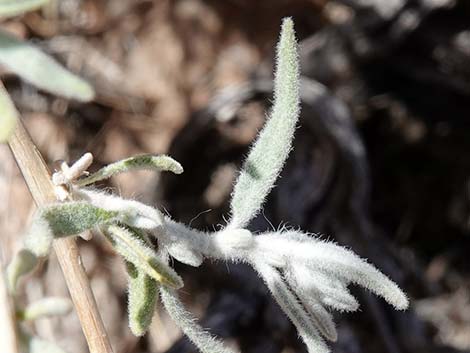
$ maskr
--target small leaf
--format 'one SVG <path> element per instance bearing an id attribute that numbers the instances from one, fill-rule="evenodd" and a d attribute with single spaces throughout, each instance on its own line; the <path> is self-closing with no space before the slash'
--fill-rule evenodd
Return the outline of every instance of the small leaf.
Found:
<path id="1" fill-rule="evenodd" d="M 8 286 L 11 293 L 15 294 L 16 290 L 17 283 L 20 277 L 30 272 L 34 269 L 37 264 L 37 257 L 33 253 L 25 249 L 21 249 L 15 256 L 7 268 L 7 272 Z"/>
<path id="2" fill-rule="evenodd" d="M 138 269 L 131 262 L 126 262 L 129 275 L 128 294 L 128 305 L 129 325 L 132 332 L 135 336 L 143 336 L 147 331 L 151 323 L 154 314 L 157 297 L 157 291 L 158 285 L 156 281 L 144 272 Z"/>
<path id="3" fill-rule="evenodd" d="M 8 93 L 0 82 L 0 143 L 7 142 L 9 138 L 13 133 L 15 128 L 18 116 L 18 113 Z"/>
<path id="4" fill-rule="evenodd" d="M 69 71 L 59 64 L 55 59 L 44 53 L 38 48 L 28 43 L 19 40 L 4 31 L 0 31 L 0 63 L 26 81 L 41 89 L 45 90 L 51 93 L 85 102 L 90 101 L 94 98 L 94 90 L 87 82 Z"/>
<path id="5" fill-rule="evenodd" d="M 119 215 L 118 212 L 108 211 L 85 202 L 81 201 L 77 202 L 70 202 L 51 205 L 40 209 L 34 218 L 30 228 L 24 239 L 25 248 L 34 254 L 39 257 L 46 256 L 49 252 L 54 238 L 79 234 L 96 226 L 112 221 Z"/>
<path id="6" fill-rule="evenodd" d="M 151 277 L 164 285 L 175 288 L 180 288 L 184 285 L 181 278 L 174 270 L 161 260 L 157 253 L 149 246 L 144 242 L 134 230 L 116 225 L 110 225 L 103 228 L 104 234 L 109 238 L 115 249 L 119 253 L 128 261 L 134 264 L 138 269 L 143 271 Z"/>
<path id="7" fill-rule="evenodd" d="M 176 174 L 181 174 L 183 170 L 182 166 L 176 161 L 170 157 L 165 155 L 158 156 L 150 155 L 143 155 L 139 156 L 135 156 L 112 163 L 104 167 L 91 175 L 76 182 L 77 186 L 85 186 L 98 181 L 110 178 L 112 176 L 117 174 L 134 170 L 147 170 L 170 171 Z"/>
<path id="8" fill-rule="evenodd" d="M 248 223 L 259 211 L 265 198 L 272 188 L 290 152 L 295 129 L 300 111 L 299 84 L 299 70 L 297 46 L 292 19 L 286 17 L 282 24 L 281 34 L 277 48 L 277 61 L 274 86 L 274 104 L 270 116 L 248 155 L 234 188 L 231 203 L 231 211 L 232 217 L 229 227 L 234 228 L 245 228 Z"/>
<path id="9" fill-rule="evenodd" d="M 72 308 L 72 304 L 70 300 L 66 298 L 58 297 L 49 297 L 37 301 L 28 305 L 27 308 L 20 312 L 19 313 L 20 319 L 27 321 L 31 321 L 46 317 L 64 315 L 68 313 Z"/>
<path id="10" fill-rule="evenodd" d="M 41 210 L 41 215 L 49 224 L 55 237 L 74 235 L 93 228 L 94 227 L 111 221 L 120 215 L 115 211 L 110 211 L 94 206 L 87 202 L 76 202 L 62 203 L 50 206 L 48 206 Z"/>
<path id="11" fill-rule="evenodd" d="M 149 229 L 154 229 L 162 225 L 165 217 L 156 209 L 137 201 L 131 200 L 127 200 L 106 193 L 84 188 L 82 188 L 74 191 L 74 196 L 87 201 L 95 206 L 109 211 L 118 212 L 119 214 L 119 221 L 134 228 Z"/>
<path id="12" fill-rule="evenodd" d="M 48 0 L 0 0 L 0 17 L 11 17 L 16 16 L 28 11 L 36 10 L 44 5 L 50 1 Z"/>
<path id="13" fill-rule="evenodd" d="M 190 266 L 198 267 L 202 264 L 204 259 L 202 254 L 199 252 L 184 245 L 187 244 L 181 244 L 176 242 L 168 245 L 167 244 L 166 249 L 170 255 L 178 261 Z"/>

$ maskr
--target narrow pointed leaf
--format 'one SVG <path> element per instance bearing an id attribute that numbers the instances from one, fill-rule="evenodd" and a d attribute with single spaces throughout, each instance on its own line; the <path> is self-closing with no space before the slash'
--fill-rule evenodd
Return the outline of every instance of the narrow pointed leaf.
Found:
<path id="1" fill-rule="evenodd" d="M 231 206 L 232 218 L 229 227 L 244 228 L 253 217 L 259 212 L 264 200 L 272 188 L 290 152 L 295 129 L 300 110 L 299 87 L 299 69 L 297 44 L 294 31 L 292 19 L 288 18 L 283 21 L 280 38 L 277 49 L 277 60 L 274 87 L 274 104 L 268 120 L 249 153 L 236 183 L 232 197 Z"/>
<path id="2" fill-rule="evenodd" d="M 313 246 L 305 246 L 297 254 L 299 259 L 305 258 L 312 266 L 320 269 L 331 275 L 341 277 L 345 283 L 351 282 L 358 284 L 369 290 L 377 295 L 382 297 L 397 310 L 404 310 L 408 307 L 409 303 L 408 299 L 404 292 L 392 281 L 385 275 L 376 268 L 352 252 L 334 244 L 323 242 L 319 242 Z"/>
<path id="3" fill-rule="evenodd" d="M 306 290 L 304 284 L 311 282 L 315 283 L 316 276 L 313 276 L 304 268 L 298 266 L 294 267 L 291 267 L 286 271 L 285 276 L 288 283 L 308 312 L 314 324 L 324 337 L 331 341 L 337 341 L 337 332 L 332 316 L 324 307 L 320 301 L 317 293 L 312 294 L 312 293 Z"/>
<path id="4" fill-rule="evenodd" d="M 25 12 L 35 10 L 46 4 L 50 0 L 0 0 L 0 17 L 10 17 L 19 15 Z"/>
<path id="5" fill-rule="evenodd" d="M 88 83 L 79 77 L 67 70 L 54 59 L 35 46 L 17 39 L 4 31 L 0 31 L 0 64 L 4 66 L 19 76 L 26 81 L 41 89 L 57 95 L 85 102 L 90 101 L 94 98 L 94 90 Z"/>
<path id="6" fill-rule="evenodd" d="M 7 142 L 10 136 L 12 135 L 15 128 L 18 115 L 17 111 L 8 93 L 0 82 L 0 143 Z"/>
<path id="7" fill-rule="evenodd" d="M 201 327 L 193 316 L 185 309 L 183 304 L 178 297 L 175 291 L 167 288 L 161 287 L 160 292 L 163 304 L 169 315 L 177 325 L 181 328 L 184 333 L 196 346 L 202 353 L 234 353 L 231 349 L 227 347 L 219 340 L 213 336 Z"/>
<path id="8" fill-rule="evenodd" d="M 155 309 L 157 299 L 158 285 L 156 281 L 144 272 L 138 269 L 131 262 L 126 262 L 129 276 L 128 293 L 128 316 L 130 329 L 135 336 L 143 336 L 147 331 L 152 321 Z"/>
<path id="9" fill-rule="evenodd" d="M 265 282 L 276 301 L 294 324 L 307 347 L 309 353 L 326 353 L 330 352 L 303 306 L 284 282 L 278 271 L 269 266 L 268 266 L 261 262 L 257 262 L 254 266 Z"/>
<path id="10" fill-rule="evenodd" d="M 180 288 L 183 286 L 183 282 L 181 278 L 173 269 L 163 262 L 155 251 L 137 236 L 130 228 L 126 228 L 116 225 L 110 225 L 103 229 L 105 234 L 110 240 L 117 252 L 121 254 L 126 260 L 132 263 L 140 270 L 145 272 L 151 277 L 164 285 L 175 288 Z"/>
<path id="11" fill-rule="evenodd" d="M 77 181 L 77 185 L 84 186 L 102 180 L 110 178 L 112 176 L 117 174 L 134 170 L 147 170 L 170 171 L 176 174 L 181 174 L 183 170 L 182 166 L 176 161 L 170 157 L 165 155 L 156 156 L 152 155 L 141 155 L 132 157 L 115 162 L 108 165 L 98 171 L 87 177 Z"/>

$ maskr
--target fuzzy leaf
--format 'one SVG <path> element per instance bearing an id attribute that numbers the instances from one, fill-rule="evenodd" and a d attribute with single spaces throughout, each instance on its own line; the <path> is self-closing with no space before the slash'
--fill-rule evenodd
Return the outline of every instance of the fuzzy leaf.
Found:
<path id="1" fill-rule="evenodd" d="M 0 17 L 11 17 L 19 15 L 25 12 L 35 10 L 39 8 L 49 2 L 49 0 L 0 0 Z"/>
<path id="2" fill-rule="evenodd" d="M 97 207 L 86 202 L 68 202 L 45 207 L 41 212 L 41 216 L 49 223 L 55 237 L 74 235 L 93 228 L 94 227 L 111 221 L 119 215 L 117 211 L 110 211 Z"/>
<path id="3" fill-rule="evenodd" d="M 41 257 L 45 256 L 49 254 L 53 239 L 54 239 L 54 235 L 50 226 L 47 220 L 43 218 L 40 214 L 36 214 L 36 216 L 34 217 L 30 227 L 24 238 L 24 247 L 36 256 Z"/>
<path id="4" fill-rule="evenodd" d="M 181 328 L 184 333 L 196 346 L 202 353 L 234 353 L 231 349 L 223 345 L 222 342 L 214 337 L 206 331 L 197 323 L 195 318 L 186 310 L 174 290 L 161 287 L 160 292 L 163 304 L 169 315 L 177 325 Z"/>
<path id="5" fill-rule="evenodd" d="M 24 247 L 39 257 L 46 256 L 49 252 L 54 238 L 79 234 L 96 226 L 112 221 L 118 216 L 118 212 L 108 211 L 92 205 L 86 202 L 70 202 L 51 205 L 39 210 L 34 218 L 30 228 L 24 239 Z"/>
<path id="6" fill-rule="evenodd" d="M 30 251 L 25 249 L 21 249 L 15 256 L 9 265 L 7 269 L 7 275 L 8 285 L 10 292 L 15 293 L 18 280 L 21 276 L 30 272 L 34 269 L 37 263 L 37 257 Z"/>
<path id="7" fill-rule="evenodd" d="M 295 325 L 299 334 L 306 344 L 309 353 L 326 353 L 330 352 L 324 341 L 320 336 L 313 321 L 295 295 L 284 282 L 277 270 L 261 262 L 257 262 L 254 267 L 262 277 L 273 296 L 279 305 Z"/>
<path id="8" fill-rule="evenodd" d="M 4 31 L 0 31 L 0 63 L 26 81 L 41 89 L 45 90 L 53 94 L 85 102 L 90 101 L 94 98 L 94 90 L 88 83 L 79 77 L 67 70 L 54 59 L 35 46 L 17 39 Z"/>
<path id="9" fill-rule="evenodd" d="M 158 285 L 156 281 L 144 272 L 138 269 L 131 262 L 126 262 L 129 276 L 128 293 L 128 305 L 129 325 L 132 332 L 135 336 L 143 336 L 147 331 L 152 321 L 157 298 L 157 291 Z"/>
<path id="10" fill-rule="evenodd" d="M 170 157 L 165 155 L 158 156 L 150 155 L 141 155 L 132 157 L 115 162 L 108 165 L 87 177 L 77 181 L 77 186 L 85 186 L 98 181 L 110 178 L 112 176 L 117 174 L 134 170 L 147 170 L 170 171 L 176 174 L 181 174 L 183 170 L 182 166 L 176 161 Z"/>
<path id="11" fill-rule="evenodd" d="M 331 314 L 327 311 L 319 300 L 317 295 L 313 295 L 308 291 L 305 290 L 303 286 L 303 280 L 306 280 L 313 276 L 309 274 L 307 269 L 297 266 L 295 268 L 291 268 L 285 273 L 285 277 L 288 283 L 310 315 L 316 328 L 330 341 L 337 341 L 337 331 Z"/>
<path id="12" fill-rule="evenodd" d="M 157 253 L 137 235 L 129 228 L 122 227 L 117 225 L 111 225 L 103 228 L 104 233 L 110 240 L 117 252 L 121 254 L 126 260 L 134 264 L 140 270 L 145 272 L 151 277 L 164 285 L 174 288 L 181 288 L 183 285 L 183 281 L 175 271 L 160 259 Z"/>
<path id="13" fill-rule="evenodd" d="M 201 253 L 182 244 L 178 243 L 174 243 L 167 245 L 166 249 L 170 255 L 178 261 L 190 266 L 198 267 L 202 264 L 204 259 Z"/>
<path id="14" fill-rule="evenodd" d="M 66 298 L 58 297 L 48 297 L 29 304 L 26 309 L 18 313 L 19 318 L 26 321 L 31 321 L 46 317 L 64 315 L 68 313 L 72 308 L 72 304 L 70 300 Z"/>
<path id="15" fill-rule="evenodd" d="M 292 19 L 286 17 L 283 21 L 280 39 L 277 48 L 277 60 L 274 87 L 274 104 L 268 120 L 249 153 L 239 176 L 232 195 L 231 210 L 232 217 L 229 227 L 238 228 L 244 228 L 253 217 L 259 212 L 264 200 L 272 188 L 286 160 L 291 149 L 292 141 L 300 110 L 299 85 L 299 69 L 297 44 L 294 31 Z"/>
<path id="16" fill-rule="evenodd" d="M 8 93 L 0 82 L 0 143 L 6 142 L 13 133 L 15 128 L 18 115 L 17 111 Z"/>
<path id="17" fill-rule="evenodd" d="M 118 212 L 119 214 L 119 221 L 132 227 L 144 229 L 153 229 L 162 225 L 164 217 L 158 210 L 154 208 L 137 201 L 131 200 L 126 200 L 116 196 L 101 192 L 84 188 L 75 191 L 74 196 L 87 201 L 95 206 L 109 211 Z"/>

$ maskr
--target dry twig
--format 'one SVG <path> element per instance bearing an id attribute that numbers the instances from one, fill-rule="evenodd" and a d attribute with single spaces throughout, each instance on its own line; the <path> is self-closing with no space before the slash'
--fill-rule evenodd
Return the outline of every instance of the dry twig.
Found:
<path id="1" fill-rule="evenodd" d="M 112 348 L 103 323 L 87 276 L 80 257 L 75 239 L 69 237 L 55 240 L 54 247 L 78 316 L 91 353 L 112 353 Z M 9 142 L 10 147 L 36 204 L 40 207 L 52 202 L 57 202 L 49 170 L 19 118 L 18 124 L 14 133 Z"/>

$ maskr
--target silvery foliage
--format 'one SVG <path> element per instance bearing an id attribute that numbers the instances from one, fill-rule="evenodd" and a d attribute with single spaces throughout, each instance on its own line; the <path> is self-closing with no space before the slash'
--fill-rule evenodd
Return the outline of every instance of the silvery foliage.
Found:
<path id="1" fill-rule="evenodd" d="M 170 257 L 188 265 L 197 267 L 206 259 L 246 263 L 252 266 L 263 280 L 277 302 L 294 324 L 311 353 L 329 352 L 325 340 L 336 341 L 337 334 L 330 310 L 355 311 L 360 306 L 348 289 L 349 284 L 359 284 L 384 299 L 400 311 L 408 307 L 408 299 L 398 286 L 373 266 L 350 251 L 331 242 L 325 242 L 310 234 L 295 230 L 284 230 L 255 235 L 245 228 L 260 210 L 265 199 L 272 188 L 289 154 L 299 114 L 299 78 L 298 55 L 292 19 L 284 19 L 277 51 L 274 104 L 266 123 L 252 147 L 241 170 L 232 195 L 230 220 L 225 228 L 211 233 L 196 230 L 175 221 L 155 208 L 90 188 L 89 184 L 132 169 L 147 169 L 168 170 L 178 174 L 184 171 L 177 162 L 166 156 L 139 156 L 111 164 L 94 174 L 80 177 L 92 162 L 91 154 L 87 154 L 72 166 L 65 165 L 53 177 L 59 196 L 64 202 L 39 210 L 25 241 L 24 251 L 31 260 L 28 264 L 8 268 L 10 286 L 14 288 L 19 277 L 33 267 L 37 257 L 47 256 L 53 238 L 75 234 L 93 228 L 99 228 L 126 262 L 129 275 L 129 324 L 134 334 L 143 335 L 150 325 L 158 293 L 168 313 L 200 350 L 206 353 L 230 352 L 229 348 L 205 331 L 182 305 L 176 290 L 183 286 L 183 281 L 169 265 Z M 158 247 L 154 247 L 151 240 L 156 240 Z M 75 201 L 67 201 L 71 195 Z"/>

